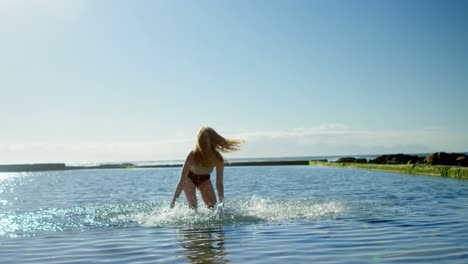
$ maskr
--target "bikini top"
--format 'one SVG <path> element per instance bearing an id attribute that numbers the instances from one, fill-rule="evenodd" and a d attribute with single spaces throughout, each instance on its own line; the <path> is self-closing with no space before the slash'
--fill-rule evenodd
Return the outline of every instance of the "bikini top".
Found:
<path id="1" fill-rule="evenodd" d="M 206 167 L 198 165 L 192 165 L 190 168 L 191 171 L 196 174 L 202 175 L 211 174 L 214 168 L 215 167 Z"/>

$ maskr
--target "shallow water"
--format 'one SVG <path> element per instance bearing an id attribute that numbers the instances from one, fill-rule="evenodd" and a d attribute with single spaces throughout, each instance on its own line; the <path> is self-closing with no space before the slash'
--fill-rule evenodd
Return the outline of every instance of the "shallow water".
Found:
<path id="1" fill-rule="evenodd" d="M 0 263 L 228 263 L 415 263 L 468 263 L 468 181 L 425 176 L 415 176 L 358 170 L 301 166 L 227 167 L 225 174 L 226 215 L 202 207 L 198 211 L 189 210 L 182 194 L 175 209 L 167 209 L 180 173 L 180 168 L 106 170 L 91 170 L 0 174 Z"/>

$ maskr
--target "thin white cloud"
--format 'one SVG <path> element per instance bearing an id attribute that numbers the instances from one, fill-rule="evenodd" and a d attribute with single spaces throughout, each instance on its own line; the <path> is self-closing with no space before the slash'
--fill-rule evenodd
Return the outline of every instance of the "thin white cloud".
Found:
<path id="1" fill-rule="evenodd" d="M 116 161 L 141 160 L 162 160 L 178 158 L 183 158 L 186 153 L 193 147 L 194 139 L 179 138 L 174 140 L 152 141 L 117 141 L 113 142 L 99 141 L 87 141 L 68 143 L 33 142 L 25 143 L 0 143 L 0 164 L 13 163 L 56 162 L 79 162 Z"/>
<path id="2" fill-rule="evenodd" d="M 230 157 L 260 157 L 333 155 L 394 153 L 398 152 L 409 153 L 439 151 L 464 151 L 468 148 L 466 135 L 454 133 L 444 129 L 429 129 L 425 128 L 402 130 L 371 130 L 357 129 L 341 124 L 325 124 L 320 126 L 271 131 L 256 131 L 232 134 L 225 134 L 229 138 L 238 138 L 246 141 L 241 151 L 226 155 Z M 112 142 L 96 141 L 98 142 L 88 141 L 69 143 L 28 142 L 0 144 L 0 163 L 35 162 L 85 162 L 108 161 L 160 160 L 183 159 L 195 142 L 195 137 L 185 137 L 183 132 L 177 132 L 174 139 L 159 141 L 116 141 Z"/>
<path id="3" fill-rule="evenodd" d="M 467 149 L 466 143 L 466 136 L 460 133 L 457 134 L 441 128 L 434 129 L 420 128 L 422 129 L 390 130 L 375 130 L 357 129 L 341 124 L 326 124 L 315 127 L 301 128 L 296 128 L 288 130 L 268 131 L 260 131 L 244 133 L 232 134 L 231 137 L 243 139 L 248 142 L 247 147 L 249 154 L 254 152 L 254 149 L 265 150 L 264 156 L 270 153 L 288 153 L 288 155 L 321 155 L 362 154 L 400 152 L 426 152 L 434 150 L 449 151 L 462 151 Z"/>
<path id="4" fill-rule="evenodd" d="M 322 143 L 342 143 L 351 141 L 364 141 L 369 143 L 375 145 L 377 141 L 381 143 L 388 143 L 400 140 L 412 142 L 424 140 L 429 137 L 441 136 L 448 133 L 448 131 L 441 129 L 427 129 L 427 128 L 407 130 L 371 130 L 355 129 L 345 125 L 339 124 L 326 124 L 320 126 L 304 128 L 294 128 L 289 130 L 267 131 L 259 131 L 233 134 L 230 136 L 247 140 L 262 138 L 266 139 L 285 138 L 300 140 L 301 142 Z"/>

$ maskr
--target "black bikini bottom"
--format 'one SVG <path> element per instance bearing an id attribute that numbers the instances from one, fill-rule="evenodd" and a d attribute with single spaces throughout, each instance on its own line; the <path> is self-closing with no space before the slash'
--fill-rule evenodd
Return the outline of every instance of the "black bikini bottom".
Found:
<path id="1" fill-rule="evenodd" d="M 189 171 L 188 178 L 190 178 L 196 187 L 197 187 L 203 183 L 204 182 L 210 179 L 210 175 L 208 174 L 201 175 L 193 173 L 192 171 Z"/>

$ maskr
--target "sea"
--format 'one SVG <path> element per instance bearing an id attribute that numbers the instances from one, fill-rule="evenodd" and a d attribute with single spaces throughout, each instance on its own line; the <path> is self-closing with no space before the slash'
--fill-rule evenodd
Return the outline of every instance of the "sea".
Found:
<path id="1" fill-rule="evenodd" d="M 169 206 L 182 168 L 91 169 L 77 170 L 11 173 L 0 173 L 0 263 L 268 263 L 468 263 L 468 181 L 448 178 L 326 167 L 292 166 L 249 166 L 245 167 L 226 167 L 224 176 L 225 194 L 224 211 L 205 208 L 199 196 L 199 209 L 189 209 L 182 193 L 174 209 Z"/>

